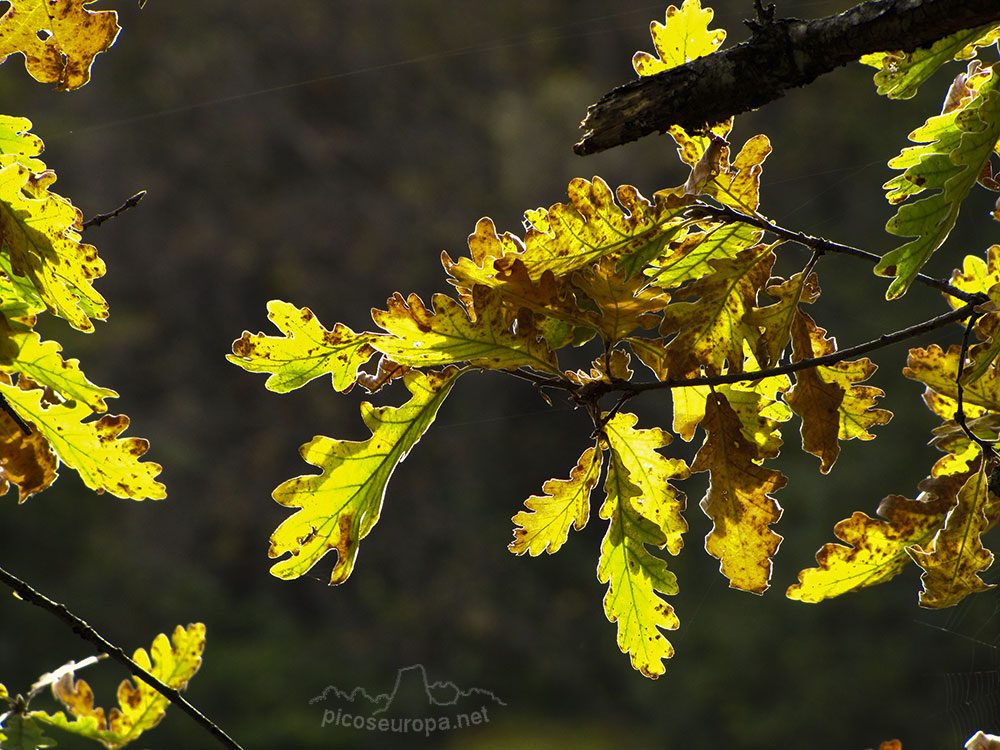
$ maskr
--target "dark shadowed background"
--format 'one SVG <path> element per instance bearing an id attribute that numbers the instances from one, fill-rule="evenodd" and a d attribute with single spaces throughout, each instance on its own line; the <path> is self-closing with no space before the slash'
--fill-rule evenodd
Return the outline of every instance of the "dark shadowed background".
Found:
<path id="1" fill-rule="evenodd" d="M 69 470 L 52 489 L 18 507 L 14 493 L 0 501 L 1 564 L 69 607 L 129 652 L 178 624 L 203 621 L 209 633 L 204 665 L 187 692 L 191 700 L 249 748 L 430 747 L 476 748 L 807 747 L 861 750 L 898 736 L 907 750 L 959 747 L 974 729 L 1000 730 L 1000 607 L 993 591 L 940 614 L 918 609 L 916 567 L 886 585 L 815 606 L 791 602 L 782 595 L 841 519 L 893 492 L 912 496 L 936 455 L 925 443 L 935 419 L 919 401 L 920 386 L 901 377 L 905 344 L 876 353 L 884 406 L 897 414 L 872 443 L 846 445 L 832 474 L 822 477 L 815 458 L 801 453 L 792 422 L 777 467 L 789 476 L 772 587 L 763 598 L 730 590 L 701 544 L 711 525 L 696 507 L 707 482 L 704 474 L 686 481 L 691 529 L 684 554 L 667 562 L 679 575 L 677 654 L 655 683 L 633 672 L 604 616 L 595 569 L 604 523 L 597 516 L 554 557 L 516 558 L 507 551 L 513 515 L 549 476 L 565 477 L 588 441 L 589 419 L 562 402 L 549 409 L 531 387 L 494 374 L 463 377 L 425 439 L 392 477 L 380 523 L 362 544 L 355 573 L 339 588 L 325 586 L 332 559 L 315 568 L 316 577 L 282 583 L 268 573 L 267 537 L 289 513 L 269 498 L 279 482 L 310 470 L 296 449 L 316 434 L 364 440 L 359 391 L 336 395 L 326 377 L 283 397 L 223 358 L 243 329 L 272 332 L 264 305 L 275 298 L 310 307 L 324 324 L 371 328 L 368 310 L 394 293 L 447 291 L 438 254 L 459 256 L 479 216 L 493 216 L 500 230 L 520 231 L 523 210 L 562 201 L 570 178 L 599 174 L 612 185 L 634 183 L 646 196 L 687 178 L 668 138 L 656 137 L 583 160 L 571 152 L 586 105 L 633 76 L 631 54 L 650 47 L 648 21 L 663 18 L 665 5 L 634 0 L 467 1 L 309 0 L 179 3 L 151 0 L 141 12 L 125 1 L 94 6 L 118 8 L 124 30 L 83 91 L 61 95 L 29 80 L 18 57 L 0 68 L 0 112 L 32 118 L 62 192 L 89 216 L 111 210 L 141 188 L 149 194 L 137 209 L 85 234 L 109 265 L 99 288 L 111 304 L 111 319 L 87 337 L 52 319 L 44 325 L 95 382 L 121 392 L 112 409 L 132 417 L 130 433 L 151 439 L 150 459 L 163 464 L 168 500 L 138 503 L 90 494 Z M 870 69 L 855 64 L 736 122 L 734 146 L 761 131 L 775 144 L 763 173 L 763 213 L 788 226 L 882 253 L 900 243 L 882 230 L 892 211 L 879 188 L 908 133 L 937 111 L 954 68 L 936 76 L 913 102 L 890 102 L 875 95 Z M 479 727 L 424 737 L 321 726 L 324 705 L 308 702 L 329 686 L 390 691 L 399 669 L 422 663 L 429 679 L 488 690 L 503 701 Z M 944 311 L 941 296 L 917 288 L 892 306 L 882 301 L 886 283 L 857 261 L 829 256 L 818 268 L 825 293 L 813 315 L 847 346 Z M 23 692 L 39 674 L 93 650 L 53 618 L 8 596 L 0 609 L 0 679 L 12 692 Z M 939 276 L 996 240 L 985 193 L 965 207 L 957 231 L 929 269 Z M 172 708 L 161 726 L 139 740 L 139 748 L 207 748 L 215 745 L 186 715 Z M 719 0 L 715 24 L 742 41 L 751 0 Z M 633 403 L 641 426 L 670 425 L 669 397 L 652 393 Z M 808 18 L 843 11 L 848 2 L 784 0 L 777 13 Z M 83 673 L 106 707 L 123 671 L 108 663 Z M 796 271 L 808 258 L 800 248 L 782 250 L 782 272 Z M 405 397 L 396 385 L 374 401 L 399 405 Z M 691 457 L 696 447 L 678 441 L 673 455 Z M 921 342 L 957 340 L 958 329 Z M 61 747 L 91 747 L 59 736 Z"/>

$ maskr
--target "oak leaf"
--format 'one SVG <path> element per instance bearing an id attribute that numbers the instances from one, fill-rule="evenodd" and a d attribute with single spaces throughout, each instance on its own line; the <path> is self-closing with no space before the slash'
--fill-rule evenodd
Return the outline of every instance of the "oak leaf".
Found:
<path id="1" fill-rule="evenodd" d="M 715 52 L 726 38 L 726 32 L 722 30 L 709 31 L 708 27 L 715 13 L 711 8 L 701 9 L 700 0 L 684 0 L 680 9 L 673 5 L 667 6 L 665 23 L 651 22 L 650 30 L 657 56 L 644 52 L 637 52 L 633 58 L 633 65 L 639 76 L 649 76 L 686 63 L 692 60 Z"/>
<path id="2" fill-rule="evenodd" d="M 31 717 L 69 732 L 98 741 L 110 748 L 120 748 L 136 739 L 145 731 L 155 726 L 163 719 L 170 700 L 137 677 L 134 682 L 125 679 L 118 687 L 117 696 L 119 705 L 106 714 L 105 709 L 94 706 L 94 693 L 85 680 L 75 680 L 71 671 L 52 685 L 53 695 L 66 707 L 72 718 L 68 718 L 62 711 L 50 715 L 39 711 L 30 712 Z M 165 634 L 157 634 L 148 653 L 141 647 L 132 656 L 133 661 L 169 687 L 182 691 L 199 669 L 205 645 L 205 624 L 194 623 L 185 628 L 178 625 L 169 640 Z"/>
<path id="3" fill-rule="evenodd" d="M 876 274 L 895 277 L 886 294 L 888 300 L 902 296 L 927 260 L 943 243 L 956 223 L 961 204 L 975 183 L 985 164 L 989 159 L 1000 136 L 1000 97 L 998 75 L 989 67 L 982 73 L 972 77 L 965 83 L 974 94 L 967 102 L 948 113 L 928 119 L 925 124 L 910 134 L 910 140 L 920 144 L 906 149 L 889 162 L 889 166 L 905 172 L 884 184 L 887 199 L 893 206 L 927 189 L 936 190 L 931 196 L 901 206 L 886 226 L 886 231 L 899 236 L 916 238 L 884 255 L 875 269 Z"/>
<path id="4" fill-rule="evenodd" d="M 770 493 L 780 490 L 788 481 L 782 473 L 757 465 L 757 449 L 744 437 L 739 419 L 723 395 L 716 393 L 707 398 L 705 415 L 702 426 L 708 434 L 691 467 L 692 473 L 710 471 L 710 487 L 699 505 L 714 522 L 714 528 L 706 538 L 705 550 L 721 561 L 720 570 L 731 581 L 729 586 L 756 593 L 762 593 L 768 588 L 771 569 L 771 560 L 783 538 L 768 527 L 779 520 L 782 510 Z"/>
<path id="5" fill-rule="evenodd" d="M 402 462 L 433 422 L 440 407 L 463 370 L 451 367 L 444 370 L 425 373 L 413 369 L 402 378 L 412 397 L 400 407 L 374 407 L 366 401 L 361 404 L 362 418 L 372 433 L 371 438 L 360 442 L 339 440 L 318 436 L 301 447 L 300 453 L 306 462 L 321 469 L 322 473 L 296 477 L 281 484 L 273 492 L 273 499 L 281 505 L 300 509 L 280 524 L 271 536 L 269 554 L 270 558 L 282 558 L 271 567 L 271 574 L 284 579 L 296 578 L 305 574 L 331 550 L 337 550 L 338 558 L 330 576 L 330 584 L 341 584 L 352 572 L 360 542 L 378 522 L 387 484 L 397 465 Z"/>
<path id="6" fill-rule="evenodd" d="M 0 63 L 12 54 L 20 53 L 24 56 L 27 73 L 40 82 L 57 84 L 57 90 L 66 91 L 79 88 L 87 84 L 95 57 L 113 45 L 120 30 L 115 11 L 93 11 L 86 9 L 96 0 L 11 0 L 6 12 L 0 19 Z"/>
<path id="7" fill-rule="evenodd" d="M 457 302 L 443 293 L 432 296 L 432 308 L 427 307 L 415 293 L 405 299 L 398 293 L 389 299 L 386 310 L 372 309 L 372 317 L 376 324 L 392 335 L 372 336 L 370 340 L 373 348 L 400 364 L 412 366 L 431 366 L 465 362 L 481 367 L 500 369 L 514 369 L 523 366 L 554 373 L 558 372 L 555 355 L 545 342 L 530 333 L 513 332 L 505 318 L 497 291 L 481 284 L 473 289 L 475 318 Z"/>
<path id="8" fill-rule="evenodd" d="M 44 389 L 32 387 L 28 391 L 0 382 L 0 393 L 19 416 L 38 430 L 61 461 L 76 471 L 87 486 L 99 492 L 107 492 L 118 497 L 134 499 L 161 499 L 166 496 L 165 487 L 154 479 L 163 470 L 159 464 L 139 461 L 148 449 L 149 442 L 141 438 L 118 438 L 129 426 L 128 416 L 106 414 L 97 420 L 83 421 L 95 413 L 85 403 L 72 401 L 49 403 Z"/>
<path id="9" fill-rule="evenodd" d="M 876 372 L 877 366 L 866 358 L 797 371 L 795 384 L 787 396 L 787 403 L 802 419 L 801 433 L 803 449 L 821 459 L 821 473 L 829 473 L 840 452 L 839 440 L 857 439 L 870 440 L 875 437 L 869 431 L 872 427 L 888 423 L 893 416 L 891 412 L 875 407 L 876 400 L 885 394 L 877 387 L 858 385 Z M 826 331 L 816 325 L 812 318 L 797 310 L 792 329 L 792 362 L 823 356 L 836 351 L 836 340 L 825 336 Z"/>
<path id="10" fill-rule="evenodd" d="M 371 345 L 372 335 L 356 333 L 344 324 L 338 323 L 331 332 L 323 327 L 309 308 L 298 308 L 286 302 L 274 300 L 268 302 L 268 317 L 284 335 L 279 337 L 245 331 L 232 345 L 233 354 L 227 356 L 228 360 L 248 371 L 272 373 L 264 385 L 271 391 L 285 393 L 303 386 L 317 377 L 330 374 L 334 389 L 343 392 L 349 391 L 356 381 L 359 368 L 370 360 L 375 351 Z"/>
<path id="11" fill-rule="evenodd" d="M 589 518 L 591 494 L 599 479 L 602 455 L 594 446 L 586 449 L 572 470 L 568 480 L 550 479 L 543 484 L 544 496 L 533 495 L 525 501 L 526 511 L 522 510 L 511 519 L 517 526 L 514 531 L 514 539 L 508 546 L 511 552 L 520 555 L 527 552 L 532 556 L 539 556 L 543 551 L 553 555 L 566 542 L 570 526 L 578 530 L 583 529 Z"/>

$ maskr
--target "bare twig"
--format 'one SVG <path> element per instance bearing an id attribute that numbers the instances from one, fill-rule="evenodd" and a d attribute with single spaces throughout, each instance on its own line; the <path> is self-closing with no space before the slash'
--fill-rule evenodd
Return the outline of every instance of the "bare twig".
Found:
<path id="1" fill-rule="evenodd" d="M 980 318 L 979 314 L 974 313 L 969 316 L 964 332 L 956 377 L 957 395 L 957 403 L 954 419 L 969 439 L 978 445 L 987 454 L 997 458 L 997 452 L 989 443 L 976 436 L 970 429 L 967 424 L 966 416 L 964 412 L 964 387 L 962 383 L 966 360 L 968 356 L 970 335 L 976 322 Z"/>
<path id="2" fill-rule="evenodd" d="M 619 86 L 590 107 L 581 127 L 585 135 L 573 148 L 578 155 L 593 154 L 678 125 L 692 132 L 781 98 L 788 89 L 808 84 L 817 77 L 868 54 L 881 51 L 913 51 L 958 31 L 1000 23 L 1000 4 L 995 0 L 872 0 L 838 15 L 807 21 L 796 19 L 766 19 L 766 23 L 752 22 L 753 34 L 749 40 L 723 51 L 695 59 L 689 63 Z"/>
<path id="3" fill-rule="evenodd" d="M 243 749 L 221 729 L 184 698 L 179 691 L 165 684 L 133 661 L 121 648 L 108 641 L 83 620 L 68 610 L 65 605 L 56 602 L 45 596 L 17 577 L 0 567 L 0 581 L 12 589 L 23 599 L 52 613 L 70 627 L 73 632 L 94 645 L 127 668 L 131 674 L 146 683 L 190 716 L 225 746 L 234 750 Z"/>
<path id="4" fill-rule="evenodd" d="M 846 245 L 785 228 L 759 215 L 744 214 L 727 206 L 716 206 L 700 203 L 686 213 L 693 218 L 707 218 L 727 222 L 740 222 L 770 232 L 783 239 L 797 243 L 821 253 L 829 252 L 853 256 L 874 264 L 878 263 L 881 259 L 880 255 Z M 975 294 L 959 289 L 942 280 L 918 273 L 914 280 L 968 303 L 976 298 Z"/>
<path id="5" fill-rule="evenodd" d="M 84 222 L 82 226 L 83 230 L 99 226 L 105 222 L 138 205 L 148 191 L 142 190 L 137 193 L 126 200 L 120 207 L 109 213 L 103 214 L 99 214 Z"/>
<path id="6" fill-rule="evenodd" d="M 0 410 L 4 411 L 15 423 L 21 430 L 23 434 L 28 435 L 32 434 L 32 429 L 30 425 L 22 419 L 10 405 L 6 398 L 0 393 Z"/>

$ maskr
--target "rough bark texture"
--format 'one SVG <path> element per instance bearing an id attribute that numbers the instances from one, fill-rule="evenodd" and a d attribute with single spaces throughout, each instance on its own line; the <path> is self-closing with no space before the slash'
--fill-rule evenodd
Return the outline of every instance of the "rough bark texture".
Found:
<path id="1" fill-rule="evenodd" d="M 737 114 L 754 109 L 782 96 L 786 89 L 808 84 L 821 75 L 869 53 L 892 50 L 911 51 L 963 29 L 1000 22 L 1000 0 L 872 0 L 838 15 L 810 21 L 782 19 L 757 25 L 750 39 L 732 48 L 694 60 L 690 63 L 618 87 L 590 106 L 581 127 L 586 132 L 574 149 L 580 156 L 599 152 L 678 124 L 688 130 L 698 130 Z"/>

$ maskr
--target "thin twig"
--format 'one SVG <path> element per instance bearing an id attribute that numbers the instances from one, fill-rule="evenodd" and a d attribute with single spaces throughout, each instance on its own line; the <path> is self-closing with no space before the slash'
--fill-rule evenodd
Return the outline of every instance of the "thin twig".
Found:
<path id="1" fill-rule="evenodd" d="M 28 435 L 32 434 L 32 428 L 27 422 L 18 415 L 4 396 L 0 393 L 0 410 L 4 411 L 17 425 L 21 430 L 24 435 Z"/>
<path id="2" fill-rule="evenodd" d="M 109 213 L 96 215 L 82 224 L 82 229 L 86 230 L 92 227 L 96 227 L 111 219 L 115 218 L 122 213 L 138 205 L 146 194 L 147 190 L 142 190 L 137 193 L 126 200 L 120 207 Z"/>
<path id="3" fill-rule="evenodd" d="M 964 332 L 956 377 L 957 395 L 957 403 L 954 419 L 971 441 L 977 444 L 985 452 L 996 458 L 997 453 L 990 444 L 976 436 L 968 427 L 964 410 L 964 388 L 962 382 L 966 360 L 968 356 L 970 335 L 973 328 L 980 316 L 975 313 L 969 316 Z"/>
<path id="4" fill-rule="evenodd" d="M 584 386 L 552 376 L 545 376 L 523 370 L 509 372 L 532 383 L 537 387 L 559 389 L 570 392 L 578 402 L 594 403 L 606 394 L 619 392 L 629 399 L 643 392 L 706 385 L 712 386 L 761 380 L 822 366 L 829 366 L 856 356 L 862 355 L 923 334 L 968 317 L 975 312 L 975 307 L 989 299 L 983 294 L 973 294 L 971 300 L 960 308 L 856 346 L 840 349 L 829 354 L 755 371 L 734 372 L 689 378 L 637 383 L 622 380 L 589 382 Z"/>
<path id="5" fill-rule="evenodd" d="M 133 675 L 146 683 L 190 716 L 224 745 L 235 750 L 242 750 L 241 746 L 234 741 L 219 727 L 185 699 L 179 691 L 165 684 L 133 661 L 122 649 L 107 640 L 83 620 L 68 610 L 65 605 L 54 601 L 45 596 L 17 577 L 0 567 L 0 580 L 14 591 L 23 599 L 52 613 L 70 627 L 73 632 L 94 645 L 127 668 Z"/>
<path id="6" fill-rule="evenodd" d="M 846 245 L 785 228 L 759 215 L 748 215 L 735 210 L 728 206 L 717 207 L 706 204 L 700 204 L 687 211 L 688 215 L 697 218 L 705 217 L 727 222 L 739 222 L 770 232 L 783 239 L 795 242 L 818 252 L 831 252 L 853 256 L 875 264 L 881 261 L 881 257 L 876 254 Z M 957 288 L 942 280 L 918 273 L 914 280 L 966 302 L 971 301 L 976 295 Z"/>

